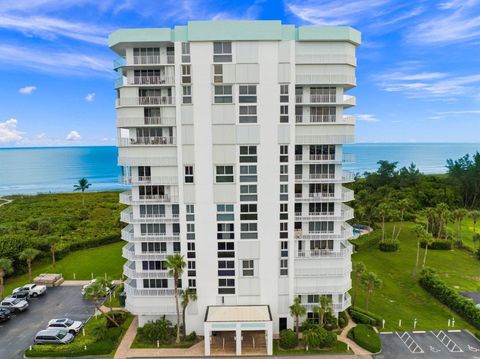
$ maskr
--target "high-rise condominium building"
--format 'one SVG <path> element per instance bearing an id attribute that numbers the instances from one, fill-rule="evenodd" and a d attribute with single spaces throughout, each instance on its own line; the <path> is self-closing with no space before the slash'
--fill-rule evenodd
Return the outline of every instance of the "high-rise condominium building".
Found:
<path id="1" fill-rule="evenodd" d="M 205 354 L 227 341 L 237 353 L 247 352 L 252 345 L 270 354 L 272 335 L 294 324 L 288 309 L 297 295 L 307 310 L 307 318 L 316 318 L 313 309 L 323 294 L 329 298 L 335 315 L 350 305 L 351 244 L 352 228 L 346 221 L 353 218 L 353 210 L 346 203 L 353 200 L 353 192 L 342 185 L 353 180 L 352 174 L 342 170 L 342 164 L 352 158 L 343 152 L 343 145 L 354 141 L 354 118 L 344 112 L 355 104 L 355 97 L 346 94 L 355 84 L 356 48 L 360 43 L 360 33 L 349 27 L 296 27 L 276 21 L 195 21 L 174 28 L 120 29 L 109 36 L 110 47 L 121 57 L 114 63 L 119 78 L 115 81 L 119 156 L 124 181 L 132 188 L 120 195 L 120 201 L 129 206 L 120 216 L 128 224 L 123 230 L 127 302 L 126 307 L 138 316 L 140 325 L 164 315 L 175 324 L 174 282 L 165 267 L 165 258 L 176 253 L 183 255 L 186 265 L 178 286 L 196 291 L 198 299 L 188 305 L 185 316 L 187 329 L 205 335 Z"/>

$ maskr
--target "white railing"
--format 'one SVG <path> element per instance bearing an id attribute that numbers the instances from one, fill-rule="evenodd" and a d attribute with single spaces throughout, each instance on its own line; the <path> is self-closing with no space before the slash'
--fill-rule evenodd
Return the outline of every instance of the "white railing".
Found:
<path id="1" fill-rule="evenodd" d="M 356 80 L 354 75 L 344 74 L 302 74 L 296 73 L 296 84 L 306 84 L 304 85 L 313 84 L 322 84 L 343 85 L 356 86 Z"/>
<path id="2" fill-rule="evenodd" d="M 343 153 L 342 156 L 342 162 L 346 163 L 350 163 L 355 162 L 355 155 L 351 153 Z"/>
<path id="3" fill-rule="evenodd" d="M 114 84 L 114 88 L 118 88 L 124 86 L 125 83 L 124 78 L 122 75 L 121 77 L 120 77 L 116 79 L 115 78 Z"/>
<path id="4" fill-rule="evenodd" d="M 343 303 L 337 303 L 333 304 L 333 310 L 339 312 L 344 311 L 349 307 L 351 306 L 351 298 L 349 294 L 347 292 L 347 297 L 344 301 Z"/>
<path id="5" fill-rule="evenodd" d="M 153 137 L 148 137 L 126 138 L 119 138 L 119 146 L 124 147 L 132 146 L 157 145 L 176 145 L 176 138 L 167 136 L 155 136 Z"/>
<path id="6" fill-rule="evenodd" d="M 122 97 L 116 99 L 116 107 L 123 106 L 134 106 L 157 105 L 175 105 L 175 98 L 171 96 L 144 96 L 140 97 Z"/>
<path id="7" fill-rule="evenodd" d="M 340 233 L 334 233 L 333 231 L 329 232 L 325 231 L 315 231 L 303 232 L 301 231 L 295 232 L 295 238 L 298 239 L 303 239 L 307 240 L 311 239 L 326 240 L 345 240 L 350 238 L 351 237 L 345 230 L 341 230 Z"/>
<path id="8" fill-rule="evenodd" d="M 342 201 L 345 202 L 353 201 L 354 199 L 354 191 L 346 188 L 343 188 L 342 191 Z"/>
<path id="9" fill-rule="evenodd" d="M 337 251 L 322 249 L 317 249 L 309 250 L 311 249 L 301 250 L 297 250 L 296 255 L 297 258 L 316 258 L 320 257 L 325 258 L 340 258 L 352 255 L 352 246 L 350 245 L 345 248 L 341 249 Z"/>
<path id="10" fill-rule="evenodd" d="M 120 176 L 119 181 L 125 184 L 152 184 L 169 185 L 173 185 L 178 184 L 178 177 L 176 176 L 124 176 Z"/>
<path id="11" fill-rule="evenodd" d="M 133 81 L 129 81 L 131 85 L 155 85 L 170 84 L 174 84 L 175 82 L 175 77 L 171 75 L 165 75 L 161 76 L 135 76 L 133 77 Z"/>
<path id="12" fill-rule="evenodd" d="M 295 115 L 296 123 L 316 123 L 314 124 L 323 123 L 336 123 L 337 121 L 337 116 L 335 115 Z"/>
<path id="13" fill-rule="evenodd" d="M 120 213 L 120 217 L 122 222 L 129 223 L 157 223 L 174 222 L 179 220 L 179 214 L 160 214 L 142 215 L 139 217 L 134 217 L 132 208 L 127 208 Z"/>
<path id="14" fill-rule="evenodd" d="M 351 289 L 351 283 L 350 281 L 346 283 L 339 285 L 328 285 L 322 284 L 311 286 L 295 286 L 295 294 L 323 294 L 344 293 Z"/>
<path id="15" fill-rule="evenodd" d="M 175 117 L 163 117 L 156 116 L 154 117 L 117 117 L 117 127 L 136 127 L 146 125 L 153 125 L 172 126 L 176 126 L 176 121 Z"/>
<path id="16" fill-rule="evenodd" d="M 354 218 L 354 214 L 353 209 L 345 205 L 342 205 L 342 209 L 339 216 L 334 213 L 336 212 L 313 212 L 303 213 L 299 212 L 295 213 L 295 220 L 300 221 L 325 220 L 342 221 L 346 221 Z"/>
<path id="17" fill-rule="evenodd" d="M 157 253 L 148 253 L 136 254 L 134 250 L 134 246 L 129 247 L 129 245 L 133 245 L 133 243 L 129 243 L 124 247 L 122 249 L 122 256 L 126 259 L 132 261 L 155 260 L 164 260 L 169 256 L 170 256 L 176 253 L 173 252 Z"/>
<path id="18" fill-rule="evenodd" d="M 309 98 L 309 102 L 312 103 L 336 103 L 337 99 L 336 94 L 310 94 Z"/>
<path id="19" fill-rule="evenodd" d="M 304 155 L 295 155 L 295 160 L 299 162 L 341 162 L 341 160 L 337 159 L 335 154 L 308 154 Z"/>
<path id="20" fill-rule="evenodd" d="M 132 313 L 136 315 L 153 315 L 159 317 L 165 315 L 172 315 L 176 314 L 176 309 L 175 305 L 169 305 L 159 304 L 148 306 L 140 306 L 136 304 L 132 305 L 127 301 L 125 307 L 125 309 Z"/>
<path id="21" fill-rule="evenodd" d="M 338 122 L 339 124 L 354 125 L 356 124 L 356 120 L 355 116 L 349 115 L 343 115 L 342 120 Z"/>
<path id="22" fill-rule="evenodd" d="M 121 192 L 119 195 L 119 202 L 123 204 L 129 205 L 131 204 L 132 196 L 131 191 L 124 191 L 126 192 Z"/>
<path id="23" fill-rule="evenodd" d="M 356 97 L 351 95 L 344 95 L 343 98 L 343 104 L 346 105 L 355 106 L 356 104 Z"/>
<path id="24" fill-rule="evenodd" d="M 311 53 L 313 54 L 296 54 L 295 58 L 296 64 L 348 64 L 356 67 L 356 60 L 355 56 L 344 54 L 317 54 Z"/>
<path id="25" fill-rule="evenodd" d="M 144 124 L 149 125 L 172 125 L 172 126 L 176 124 L 176 120 L 175 117 L 168 117 L 160 116 L 162 117 L 156 116 L 147 116 L 145 117 L 144 118 Z"/>
<path id="26" fill-rule="evenodd" d="M 131 242 L 171 242 L 180 240 L 180 236 L 176 234 L 166 234 L 162 235 L 160 234 L 135 236 L 133 231 L 121 230 L 121 238 L 126 241 Z"/>
<path id="27" fill-rule="evenodd" d="M 123 268 L 123 273 L 126 277 L 135 279 L 152 278 L 150 279 L 163 278 L 169 278 L 168 273 L 168 271 L 137 271 L 132 268 L 131 268 L 125 264 Z"/>
<path id="28" fill-rule="evenodd" d="M 175 292 L 174 289 L 139 289 L 132 286 L 128 284 L 125 284 L 125 290 L 128 298 L 129 295 L 136 296 L 173 296 Z"/>
<path id="29" fill-rule="evenodd" d="M 121 152 L 118 158 L 118 162 L 119 166 L 127 166 L 131 167 L 144 166 L 177 166 L 177 157 L 169 157 L 165 156 L 165 157 L 160 154 L 155 157 L 127 157 Z M 126 184 L 132 184 L 127 182 L 131 181 L 127 178 L 125 178 Z M 124 179 L 122 176 L 119 180 L 123 183 Z"/>
<path id="30" fill-rule="evenodd" d="M 352 269 L 351 262 L 347 262 L 346 266 L 339 268 L 332 267 L 324 268 L 317 267 L 307 268 L 299 268 L 296 265 L 295 272 L 295 276 L 301 277 L 305 277 L 328 276 L 326 277 L 338 276 L 349 275 Z"/>
<path id="31" fill-rule="evenodd" d="M 150 55 L 146 56 L 133 56 L 133 64 L 136 65 L 155 65 L 170 64 L 174 64 L 174 55 Z"/>
<path id="32" fill-rule="evenodd" d="M 302 145 L 323 144 L 342 144 L 353 143 L 355 138 L 354 135 L 296 135 L 296 144 L 299 145 L 304 144 Z"/>

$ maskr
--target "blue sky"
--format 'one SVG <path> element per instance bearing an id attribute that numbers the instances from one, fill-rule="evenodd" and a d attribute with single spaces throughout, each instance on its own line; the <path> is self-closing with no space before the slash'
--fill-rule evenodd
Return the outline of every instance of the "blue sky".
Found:
<path id="1" fill-rule="evenodd" d="M 376 0 L 295 0 L 277 1 L 169 0 L 157 1 L 125 0 L 121 1 L 97 0 L 0 0 L 0 146 L 103 145 L 114 145 L 116 137 L 112 61 L 116 56 L 106 46 L 108 34 L 118 28 L 131 27 L 168 27 L 185 24 L 189 20 L 230 19 L 278 19 L 294 25 L 351 25 L 362 32 L 363 43 L 358 52 L 358 87 L 351 92 L 357 96 L 357 107 L 349 112 L 357 115 L 357 142 L 480 142 L 480 0 L 410 1 Z"/>

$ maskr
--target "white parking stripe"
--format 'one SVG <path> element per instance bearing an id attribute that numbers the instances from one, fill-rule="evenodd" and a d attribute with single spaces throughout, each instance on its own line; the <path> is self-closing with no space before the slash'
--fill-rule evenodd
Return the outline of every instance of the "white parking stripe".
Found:
<path id="1" fill-rule="evenodd" d="M 400 332 L 396 332 L 397 335 L 400 339 L 407 347 L 412 354 L 415 354 L 424 353 L 424 350 L 419 346 L 408 332 L 404 332 L 401 334 L 398 333 Z"/>
<path id="2" fill-rule="evenodd" d="M 448 350 L 453 353 L 460 353 L 464 351 L 443 331 L 439 331 L 438 333 L 431 331 L 431 332 Z"/>

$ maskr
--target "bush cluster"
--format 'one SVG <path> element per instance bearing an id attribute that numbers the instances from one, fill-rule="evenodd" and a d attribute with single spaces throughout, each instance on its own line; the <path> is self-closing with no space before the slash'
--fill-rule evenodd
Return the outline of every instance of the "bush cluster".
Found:
<path id="1" fill-rule="evenodd" d="M 341 312 L 340 311 L 338 318 L 338 325 L 340 328 L 344 328 L 348 323 L 348 317 L 345 311 Z"/>
<path id="2" fill-rule="evenodd" d="M 169 321 L 164 316 L 160 319 L 155 321 L 151 321 L 147 323 L 142 327 L 138 328 L 137 337 L 139 342 L 150 343 L 156 343 L 158 340 L 160 344 L 169 344 L 173 342 L 175 338 L 174 328 L 172 326 L 171 322 Z"/>
<path id="3" fill-rule="evenodd" d="M 365 349 L 373 353 L 378 353 L 381 349 L 381 342 L 379 334 L 373 329 L 373 327 L 367 324 L 358 324 L 356 327 L 352 328 L 347 336 L 360 346 Z"/>
<path id="4" fill-rule="evenodd" d="M 356 307 L 354 308 L 349 308 L 349 312 L 352 318 L 356 323 L 372 325 L 373 326 L 380 326 L 382 323 L 382 318 L 381 318 L 375 314 Z"/>
<path id="5" fill-rule="evenodd" d="M 307 330 L 303 333 L 302 340 L 305 345 L 310 349 L 325 348 L 330 348 L 334 347 L 337 341 L 337 337 L 335 333 L 332 332 L 320 327 L 319 325 L 315 327 Z"/>
<path id="6" fill-rule="evenodd" d="M 445 282 L 442 281 L 432 269 L 426 269 L 421 272 L 420 280 L 419 281 L 421 286 L 441 302 L 458 314 L 475 327 L 480 329 L 480 308 L 477 308 L 473 301 L 461 295 L 453 289 L 448 287 Z"/>
<path id="7" fill-rule="evenodd" d="M 428 248 L 434 250 L 451 250 L 452 248 L 452 241 L 447 239 L 435 239 L 431 240 L 422 240 L 419 245 L 423 248 L 425 248 L 428 243 Z"/>
<path id="8" fill-rule="evenodd" d="M 380 251 L 387 252 L 394 252 L 398 251 L 399 247 L 399 241 L 397 240 L 388 239 L 383 241 L 382 240 L 379 244 L 379 247 Z"/>
<path id="9" fill-rule="evenodd" d="M 280 332 L 279 337 L 279 344 L 282 349 L 291 349 L 295 348 L 298 344 L 298 340 L 296 334 L 293 330 L 289 329 L 285 329 Z"/>

